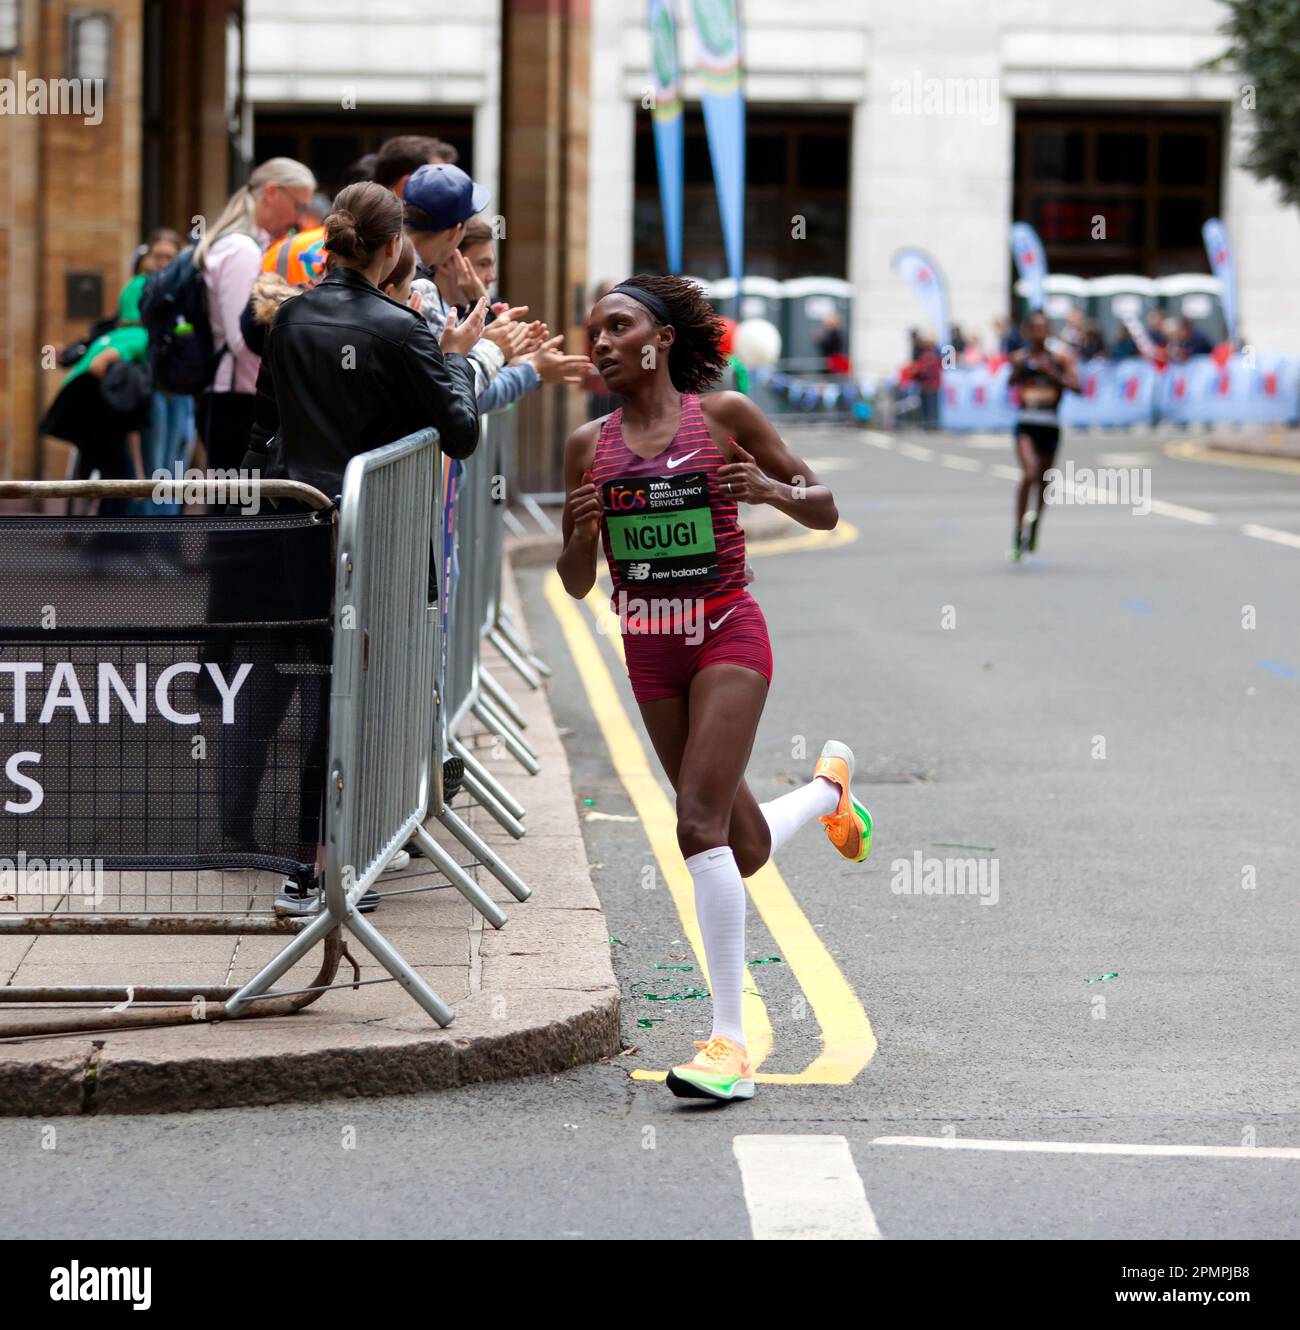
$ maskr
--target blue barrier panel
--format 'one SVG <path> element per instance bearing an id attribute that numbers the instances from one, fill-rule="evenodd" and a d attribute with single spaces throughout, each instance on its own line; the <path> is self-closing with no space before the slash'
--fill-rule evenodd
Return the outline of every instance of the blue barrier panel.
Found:
<path id="1" fill-rule="evenodd" d="M 957 432 L 986 432 L 1009 431 L 1014 421 L 1014 413 L 1008 399 L 1009 363 L 1005 363 L 992 373 L 986 365 L 958 367 L 944 370 L 940 398 L 939 420 L 941 429 Z"/>
<path id="2" fill-rule="evenodd" d="M 1259 357 L 1253 364 L 1236 355 L 1220 366 L 1211 356 L 1202 356 L 1162 369 L 1138 357 L 1117 361 L 1095 359 L 1079 366 L 1080 393 L 1065 393 L 1060 406 L 1061 425 L 1072 428 L 1124 428 L 1163 420 L 1180 424 L 1285 424 L 1300 421 L 1300 360 L 1282 356 Z M 963 432 L 1010 430 L 1016 415 L 1009 394 L 1010 365 L 1004 364 L 991 373 L 986 366 L 962 366 L 944 371 L 940 407 L 940 427 L 946 431 Z"/>

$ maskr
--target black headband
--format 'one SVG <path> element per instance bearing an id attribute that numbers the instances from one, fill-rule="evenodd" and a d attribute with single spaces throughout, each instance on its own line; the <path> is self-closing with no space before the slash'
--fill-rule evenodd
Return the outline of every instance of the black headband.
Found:
<path id="1" fill-rule="evenodd" d="M 641 287 L 626 283 L 621 283 L 613 287 L 607 294 L 623 294 L 641 303 L 655 318 L 660 324 L 674 325 L 674 320 L 668 305 L 657 295 Z"/>

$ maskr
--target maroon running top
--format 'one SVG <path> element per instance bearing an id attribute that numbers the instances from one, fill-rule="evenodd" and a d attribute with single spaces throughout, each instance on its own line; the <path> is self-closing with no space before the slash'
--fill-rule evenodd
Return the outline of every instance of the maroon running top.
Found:
<path id="1" fill-rule="evenodd" d="M 622 407 L 609 414 L 602 426 L 590 472 L 604 502 L 602 541 L 617 604 L 619 592 L 652 599 L 704 597 L 706 611 L 745 592 L 745 536 L 738 522 L 737 506 L 715 474 L 729 460 L 714 443 L 696 394 L 681 395 L 681 422 L 668 447 L 651 459 L 642 458 L 628 448 L 622 435 Z"/>

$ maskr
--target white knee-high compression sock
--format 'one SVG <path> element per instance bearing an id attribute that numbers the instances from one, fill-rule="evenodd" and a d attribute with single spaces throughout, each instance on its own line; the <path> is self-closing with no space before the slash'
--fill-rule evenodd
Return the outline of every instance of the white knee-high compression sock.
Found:
<path id="1" fill-rule="evenodd" d="M 713 999 L 713 1020 L 711 1036 L 722 1035 L 744 1045 L 741 1004 L 744 976 L 744 938 L 746 891 L 732 851 L 727 845 L 688 857 L 685 862 L 693 880 L 696 909 L 704 942 Z"/>
<path id="2" fill-rule="evenodd" d="M 833 814 L 839 805 L 840 791 L 838 785 L 824 777 L 818 776 L 807 784 L 759 806 L 770 829 L 772 855 L 797 831 L 814 817 Z"/>

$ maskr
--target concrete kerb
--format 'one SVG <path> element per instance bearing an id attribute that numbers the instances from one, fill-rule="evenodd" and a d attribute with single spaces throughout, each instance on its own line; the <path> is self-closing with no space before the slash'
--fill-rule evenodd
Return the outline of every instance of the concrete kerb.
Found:
<path id="1" fill-rule="evenodd" d="M 544 690 L 529 690 L 489 649 L 484 658 L 525 715 L 529 737 L 546 755 L 542 778 L 531 778 L 506 758 L 501 774 L 527 805 L 528 837 L 501 847 L 535 892 L 532 900 L 520 905 L 481 870 L 475 873 L 511 917 L 501 932 L 486 927 L 454 890 L 386 901 L 374 922 L 399 934 L 408 959 L 456 1010 L 454 1023 L 440 1031 L 394 983 L 333 991 L 293 1016 L 0 1042 L 0 1115 L 25 1116 L 159 1112 L 412 1093 L 533 1074 L 558 1072 L 620 1052 L 620 993 L 613 971 L 606 920 L 590 878 L 568 766 Z M 463 928 L 466 942 L 463 964 L 446 947 L 449 928 Z M 517 590 L 507 561 L 503 593 L 523 625 Z M 417 884 L 424 861 L 417 859 L 393 888 Z M 315 956 L 289 974 L 280 986 L 291 988 L 299 973 L 314 974 Z M 472 826 L 487 835 L 487 815 L 473 811 Z M 425 930 L 436 955 L 420 953 L 420 930 Z M 88 948 L 112 948 L 112 939 L 87 938 Z M 435 821 L 429 825 L 441 843 L 453 844 Z M 167 961 L 167 938 L 158 938 L 159 961 Z M 545 842 L 545 853 L 527 849 L 535 838 Z M 346 962 L 336 983 L 352 975 Z M 361 978 L 380 977 L 368 966 Z"/>

